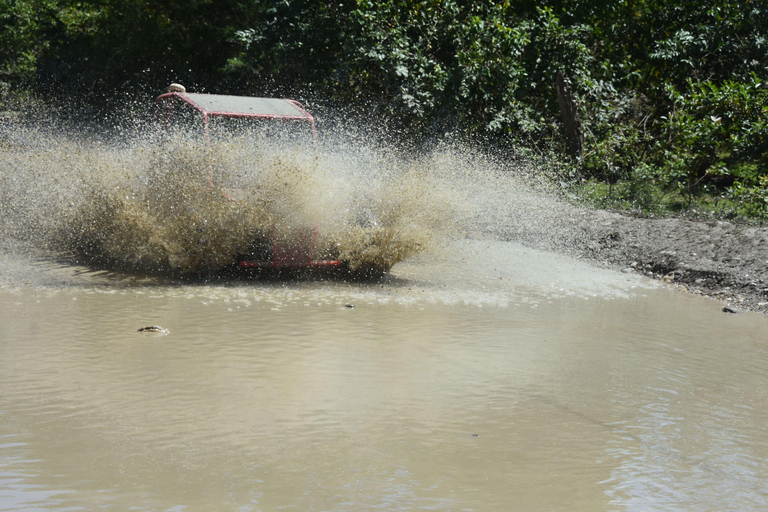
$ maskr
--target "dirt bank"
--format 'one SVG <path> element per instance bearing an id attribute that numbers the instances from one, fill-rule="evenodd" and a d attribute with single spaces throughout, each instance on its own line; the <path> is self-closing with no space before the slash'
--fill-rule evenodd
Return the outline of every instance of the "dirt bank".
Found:
<path id="1" fill-rule="evenodd" d="M 502 222 L 489 221 L 484 230 L 487 235 L 524 244 L 535 248 L 562 253 L 620 271 L 643 274 L 683 288 L 690 292 L 713 297 L 732 308 L 768 312 L 768 228 L 750 226 L 715 220 L 694 220 L 682 218 L 645 218 L 622 213 L 584 208 L 560 201 L 545 201 L 536 195 L 537 202 L 504 213 Z"/>
<path id="2" fill-rule="evenodd" d="M 693 293 L 712 296 L 737 309 L 748 309 L 768 313 L 768 228 L 751 227 L 720 221 L 699 221 L 677 218 L 650 219 L 634 217 L 607 211 L 593 211 L 579 213 L 573 219 L 581 233 L 574 245 L 578 255 L 626 272 L 638 272 L 682 287 Z"/>

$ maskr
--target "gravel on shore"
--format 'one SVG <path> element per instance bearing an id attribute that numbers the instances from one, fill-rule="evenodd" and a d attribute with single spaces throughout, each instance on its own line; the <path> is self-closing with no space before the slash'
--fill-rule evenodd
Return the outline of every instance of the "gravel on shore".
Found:
<path id="1" fill-rule="evenodd" d="M 580 230 L 583 235 L 576 238 L 575 249 L 581 257 L 600 262 L 622 271 L 641 273 L 668 283 L 673 283 L 693 293 L 714 297 L 722 301 L 727 307 L 768 313 L 768 228 L 749 226 L 717 220 L 693 220 L 682 218 L 646 218 L 605 211 L 593 211 L 588 214 L 581 213 Z"/>

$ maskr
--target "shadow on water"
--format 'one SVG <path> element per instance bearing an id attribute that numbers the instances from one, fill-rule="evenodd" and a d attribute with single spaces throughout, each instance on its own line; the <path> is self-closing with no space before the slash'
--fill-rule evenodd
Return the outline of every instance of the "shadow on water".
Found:
<path id="1" fill-rule="evenodd" d="M 306 283 L 322 283 L 327 282 L 353 284 L 359 286 L 380 286 L 405 287 L 412 283 L 408 279 L 396 276 L 381 268 L 364 268 L 350 269 L 348 265 L 328 268 L 242 268 L 235 264 L 227 266 L 214 272 L 184 272 L 179 270 L 155 269 L 128 270 L 119 268 L 119 264 L 106 264 L 101 267 L 95 266 L 78 266 L 73 264 L 76 260 L 73 256 L 57 254 L 46 257 L 37 257 L 31 262 L 33 268 L 37 268 L 42 273 L 64 271 L 91 285 L 110 287 L 125 285 L 148 287 L 193 287 L 203 285 L 213 285 L 221 287 L 238 287 L 257 283 L 261 285 L 300 285 Z"/>

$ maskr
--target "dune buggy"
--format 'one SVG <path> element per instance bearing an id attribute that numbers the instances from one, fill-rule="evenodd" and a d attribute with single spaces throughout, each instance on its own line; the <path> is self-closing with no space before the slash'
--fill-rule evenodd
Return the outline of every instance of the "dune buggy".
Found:
<path id="1" fill-rule="evenodd" d="M 249 97 L 212 94 L 188 93 L 183 86 L 172 84 L 168 92 L 157 97 L 155 101 L 155 116 L 166 128 L 178 123 L 196 129 L 210 149 L 212 132 L 215 126 L 228 123 L 269 125 L 276 123 L 288 123 L 296 125 L 297 130 L 307 132 L 311 138 L 316 138 L 314 118 L 297 102 L 289 99 Z M 289 236 L 284 233 L 277 234 L 274 228 L 253 234 L 246 250 L 235 257 L 235 265 L 242 269 L 267 268 L 287 268 L 344 267 L 344 262 L 334 259 L 316 259 L 318 229 L 316 225 L 293 229 Z M 214 189 L 214 175 L 209 172 L 209 187 Z"/>

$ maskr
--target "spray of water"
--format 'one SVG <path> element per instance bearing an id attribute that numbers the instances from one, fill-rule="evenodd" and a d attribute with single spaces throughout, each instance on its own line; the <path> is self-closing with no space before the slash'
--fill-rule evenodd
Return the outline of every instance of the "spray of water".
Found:
<path id="1" fill-rule="evenodd" d="M 346 135 L 323 138 L 315 143 L 298 143 L 261 138 L 253 133 L 233 135 L 215 141 L 210 147 L 186 136 L 124 135 L 112 140 L 15 127 L 5 132 L 0 150 L 0 213 L 3 217 L 1 231 L 3 250 L 24 249 L 97 268 L 180 274 L 215 272 L 232 264 L 238 255 L 247 252 L 255 237 L 268 235 L 289 242 L 313 229 L 317 234 L 315 258 L 345 260 L 350 270 L 387 270 L 407 257 L 437 248 L 445 252 L 454 238 L 488 236 L 498 239 L 537 240 L 551 246 L 567 230 L 562 220 L 565 206 L 543 190 L 542 169 L 526 161 L 500 160 L 459 145 L 444 144 L 417 156 L 404 154 L 386 145 Z"/>

